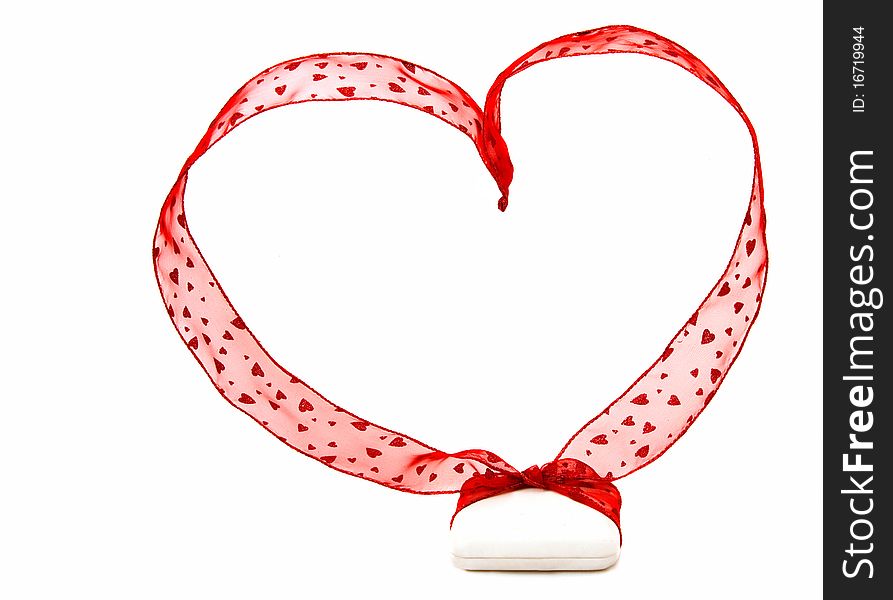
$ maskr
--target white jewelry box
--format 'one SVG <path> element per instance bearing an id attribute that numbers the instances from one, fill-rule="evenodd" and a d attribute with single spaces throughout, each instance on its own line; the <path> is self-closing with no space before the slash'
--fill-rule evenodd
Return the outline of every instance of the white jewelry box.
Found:
<path id="1" fill-rule="evenodd" d="M 620 552 L 620 536 L 617 526 L 602 513 L 555 492 L 536 488 L 526 488 L 485 499 L 468 506 L 456 515 L 450 534 L 453 564 L 464 570 L 502 570 L 567 571 L 600 570 L 610 567 L 618 560 Z"/>

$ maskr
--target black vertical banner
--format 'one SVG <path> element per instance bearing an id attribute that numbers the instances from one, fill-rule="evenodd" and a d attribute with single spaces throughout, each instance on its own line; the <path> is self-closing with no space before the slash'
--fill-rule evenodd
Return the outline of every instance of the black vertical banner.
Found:
<path id="1" fill-rule="evenodd" d="M 893 433 L 890 408 L 893 374 L 890 326 L 892 303 L 890 246 L 893 238 L 890 137 L 893 133 L 889 77 L 891 69 L 887 22 L 882 15 L 883 3 L 837 2 L 824 4 L 823 58 L 824 112 L 823 202 L 824 218 L 824 363 L 823 367 L 824 463 L 824 587 L 828 597 L 868 599 L 892 597 L 893 591 L 893 566 L 890 562 L 890 494 L 879 491 L 890 488 Z"/>

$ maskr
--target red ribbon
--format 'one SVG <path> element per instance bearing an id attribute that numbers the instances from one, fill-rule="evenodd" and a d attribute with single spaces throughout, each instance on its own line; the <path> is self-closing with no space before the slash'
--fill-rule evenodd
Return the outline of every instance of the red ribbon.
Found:
<path id="1" fill-rule="evenodd" d="M 456 512 L 480 500 L 527 487 L 552 490 L 607 515 L 619 528 L 620 494 L 611 482 L 650 464 L 680 439 L 714 396 L 737 357 L 760 310 L 768 265 L 762 175 L 756 132 L 744 110 L 721 81 L 702 61 L 678 44 L 652 32 L 629 26 L 611 26 L 564 35 L 542 44 L 521 56 L 499 75 L 489 91 L 483 109 L 460 86 L 422 66 L 378 54 L 332 53 L 308 55 L 269 67 L 245 83 L 223 107 L 182 168 L 162 208 L 153 242 L 153 260 L 157 284 L 170 318 L 182 340 L 221 395 L 288 446 L 338 471 L 412 494 L 461 493 Z M 752 188 L 732 255 L 708 294 L 642 374 L 565 443 L 553 462 L 520 472 L 486 449 L 447 453 L 407 435 L 352 413 L 324 397 L 270 355 L 233 306 L 189 232 L 184 205 L 188 170 L 206 151 L 234 129 L 255 116 L 278 107 L 315 101 L 384 101 L 418 109 L 454 127 L 470 138 L 502 194 L 498 206 L 505 211 L 514 169 L 501 130 L 500 105 L 503 86 L 509 78 L 537 64 L 564 57 L 613 54 L 630 53 L 661 59 L 685 69 L 720 95 L 740 115 L 753 141 L 754 165 Z"/>
<path id="2" fill-rule="evenodd" d="M 521 472 L 514 470 L 495 471 L 491 469 L 468 479 L 461 488 L 456 510 L 452 517 L 451 524 L 459 512 L 475 502 L 506 493 L 526 488 L 537 488 L 556 492 L 583 504 L 600 512 L 612 520 L 620 531 L 620 519 L 621 497 L 617 488 L 609 481 L 601 477 L 590 467 L 584 463 L 575 459 L 560 459 L 545 464 L 541 467 L 534 465 Z"/>

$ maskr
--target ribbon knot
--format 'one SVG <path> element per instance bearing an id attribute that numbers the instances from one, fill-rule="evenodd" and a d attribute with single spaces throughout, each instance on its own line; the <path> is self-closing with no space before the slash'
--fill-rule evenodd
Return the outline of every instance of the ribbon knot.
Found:
<path id="1" fill-rule="evenodd" d="M 601 477 L 588 465 L 576 459 L 564 458 L 540 466 L 534 465 L 520 472 L 510 467 L 497 470 L 488 468 L 484 473 L 479 473 L 465 481 L 462 487 L 453 520 L 458 512 L 470 505 L 481 500 L 525 488 L 537 488 L 556 492 L 596 510 L 610 518 L 620 530 L 619 512 L 621 505 L 621 497 L 619 491 L 610 480 Z"/>
<path id="2" fill-rule="evenodd" d="M 533 465 L 521 473 L 522 478 L 528 487 L 532 487 L 544 489 L 547 489 L 547 484 L 543 477 L 543 471 L 539 466 Z"/>

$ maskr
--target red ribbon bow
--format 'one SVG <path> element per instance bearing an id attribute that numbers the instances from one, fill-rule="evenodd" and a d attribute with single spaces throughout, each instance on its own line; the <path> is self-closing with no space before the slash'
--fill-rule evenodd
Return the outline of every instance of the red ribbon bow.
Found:
<path id="1" fill-rule="evenodd" d="M 457 513 L 477 501 L 524 488 L 538 488 L 556 492 L 592 508 L 608 516 L 620 530 L 619 512 L 621 507 L 621 497 L 617 488 L 608 480 L 601 477 L 590 467 L 579 460 L 564 458 L 545 464 L 541 467 L 534 465 L 520 473 L 514 469 L 496 471 L 489 469 L 483 473 L 469 478 L 462 486 L 453 521 Z"/>

